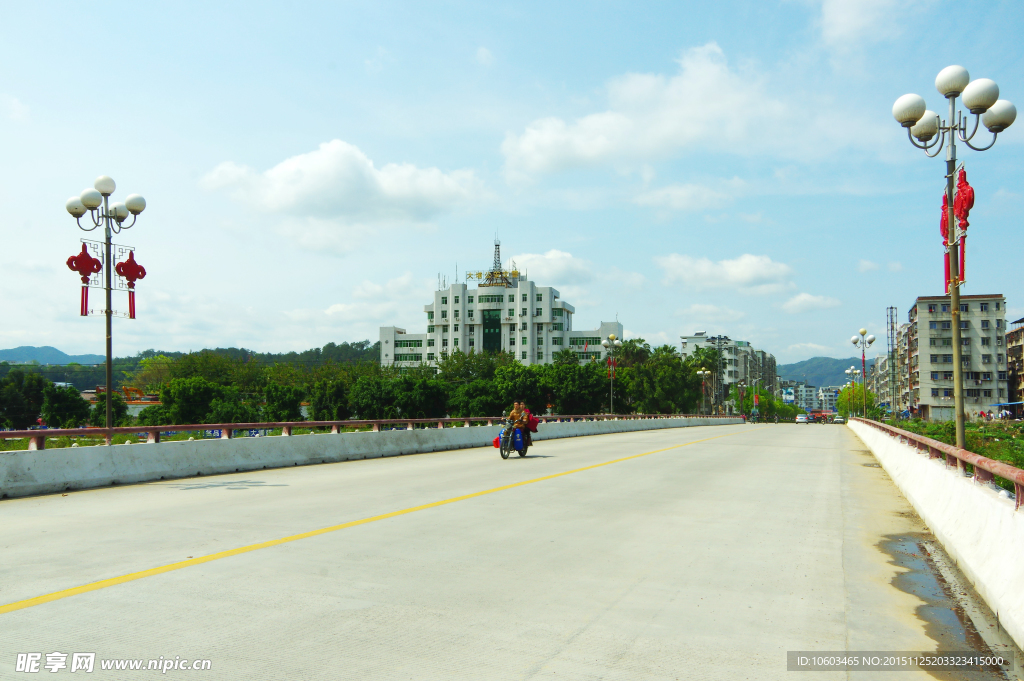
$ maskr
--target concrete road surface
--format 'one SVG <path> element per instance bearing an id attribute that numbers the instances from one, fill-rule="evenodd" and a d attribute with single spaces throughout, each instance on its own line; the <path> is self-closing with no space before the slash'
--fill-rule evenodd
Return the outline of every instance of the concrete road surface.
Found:
<path id="1" fill-rule="evenodd" d="M 915 592 L 914 568 L 926 530 L 863 445 L 845 426 L 741 425 L 664 430 L 541 442 L 526 457 L 503 460 L 490 445 L 478 449 L 210 477 L 0 501 L 0 678 L 33 678 L 17 672 L 18 654 L 38 653 L 41 675 L 50 653 L 64 653 L 69 674 L 74 653 L 95 653 L 94 678 L 153 678 L 157 671 L 102 671 L 111 660 L 156 660 L 159 665 L 209 659 L 209 670 L 168 669 L 165 676 L 216 679 L 792 679 L 786 651 L 929 651 L 964 644 L 956 628 L 929 615 L 934 594 Z M 887 678 L 885 673 L 803 672 L 796 679 Z M 900 672 L 897 679 L 936 678 L 919 672 Z"/>

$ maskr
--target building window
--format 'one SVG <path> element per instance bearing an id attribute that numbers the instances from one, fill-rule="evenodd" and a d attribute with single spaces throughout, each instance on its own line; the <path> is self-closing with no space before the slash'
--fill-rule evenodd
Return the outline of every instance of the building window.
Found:
<path id="1" fill-rule="evenodd" d="M 979 308 L 981 312 L 988 312 L 989 310 L 989 304 L 987 303 L 979 303 Z"/>
<path id="2" fill-rule="evenodd" d="M 550 326 L 552 327 L 552 331 L 562 331 L 563 329 L 563 323 L 561 322 L 556 322 L 558 323 L 554 323 Z"/>
<path id="3" fill-rule="evenodd" d="M 435 326 L 433 325 L 428 325 L 427 333 L 430 334 L 435 333 Z"/>
<path id="4" fill-rule="evenodd" d="M 536 345 L 537 344 L 538 346 L 542 346 L 544 343 L 543 337 L 538 337 Z"/>
<path id="5" fill-rule="evenodd" d="M 939 372 L 931 372 L 931 380 L 936 381 L 934 380 L 939 380 Z"/>
<path id="6" fill-rule="evenodd" d="M 569 346 L 595 346 L 599 345 L 601 341 L 601 337 L 570 337 L 569 342 Z"/>
<path id="7" fill-rule="evenodd" d="M 1004 360 L 1004 358 L 1003 354 L 998 354 L 997 357 L 997 362 L 1000 364 L 1002 364 Z"/>
<path id="8" fill-rule="evenodd" d="M 951 312 L 950 311 L 950 305 L 948 304 L 942 304 L 941 307 L 941 311 L 945 313 Z"/>
<path id="9" fill-rule="evenodd" d="M 549 340 L 551 341 L 551 345 L 556 345 L 561 346 L 563 343 L 563 339 L 560 337 L 553 337 Z"/>
<path id="10" fill-rule="evenodd" d="M 515 337 L 510 337 L 509 340 L 509 344 L 510 346 L 514 346 L 516 344 L 515 339 Z"/>
<path id="11" fill-rule="evenodd" d="M 998 328 L 1002 328 L 1003 326 L 1003 320 L 999 319 L 997 319 L 996 322 L 996 327 Z"/>
<path id="12" fill-rule="evenodd" d="M 934 321 L 930 321 L 929 324 L 929 329 L 930 329 L 934 330 L 938 328 L 938 323 Z"/>
<path id="13" fill-rule="evenodd" d="M 418 362 L 422 361 L 423 354 L 415 353 L 417 354 L 395 354 L 395 361 L 402 362 Z"/>
<path id="14" fill-rule="evenodd" d="M 522 294 L 522 302 L 527 302 L 528 300 L 528 294 L 524 294 L 526 293 Z"/>
<path id="15" fill-rule="evenodd" d="M 950 389 L 943 389 L 943 397 L 951 397 L 952 395 L 952 390 Z"/>
<path id="16" fill-rule="evenodd" d="M 521 345 L 528 345 L 528 337 L 522 337 L 521 340 Z"/>
<path id="17" fill-rule="evenodd" d="M 521 359 L 523 360 L 527 360 L 527 352 L 525 351 L 524 350 L 521 354 Z"/>
<path id="18" fill-rule="evenodd" d="M 510 324 L 509 327 L 509 331 L 510 335 L 514 334 L 516 331 L 516 325 L 514 324 Z"/>
<path id="19" fill-rule="evenodd" d="M 468 344 L 470 348 L 471 348 L 475 346 L 475 338 L 471 336 L 469 339 Z"/>
<path id="20" fill-rule="evenodd" d="M 963 312 L 968 312 L 969 310 L 969 305 L 967 304 L 960 304 L 960 311 Z"/>
<path id="21" fill-rule="evenodd" d="M 467 311 L 467 315 L 469 320 L 473 320 L 474 318 L 474 310 L 471 309 Z"/>
<path id="22" fill-rule="evenodd" d="M 577 358 L 582 361 L 600 359 L 601 352 L 591 352 L 576 352 Z"/>
<path id="23" fill-rule="evenodd" d="M 427 339 L 427 346 L 430 347 L 434 347 L 435 345 L 435 339 L 431 338 Z"/>
<path id="24" fill-rule="evenodd" d="M 503 295 L 479 295 L 479 303 L 499 303 L 503 302 Z"/>
<path id="25" fill-rule="evenodd" d="M 441 319 L 447 319 L 447 310 L 442 310 L 441 313 Z"/>
<path id="26" fill-rule="evenodd" d="M 453 345 L 454 347 L 458 347 L 459 345 L 459 340 L 458 338 L 454 338 L 453 341 Z"/>
<path id="27" fill-rule="evenodd" d="M 937 397 L 939 393 L 939 390 L 936 388 L 932 388 L 931 390 L 931 394 L 933 397 Z"/>
<path id="28" fill-rule="evenodd" d="M 459 304 L 460 300 L 459 296 L 454 296 L 454 304 Z"/>
<path id="29" fill-rule="evenodd" d="M 428 320 L 431 320 L 431 322 L 434 318 L 434 312 L 432 311 L 428 311 L 427 314 Z"/>
<path id="30" fill-rule="evenodd" d="M 928 312 L 932 313 L 936 312 L 937 308 L 936 304 L 928 304 Z"/>
<path id="31" fill-rule="evenodd" d="M 987 372 L 983 372 L 981 376 L 981 380 L 990 381 L 991 379 L 991 373 Z"/>
<path id="32" fill-rule="evenodd" d="M 992 340 L 988 337 L 982 337 L 980 340 L 980 344 L 983 346 L 990 346 L 990 341 Z"/>
<path id="33" fill-rule="evenodd" d="M 527 322 L 523 322 L 522 321 L 520 330 L 522 331 L 526 331 L 528 327 L 527 326 Z"/>
<path id="34" fill-rule="evenodd" d="M 435 360 L 435 353 L 428 353 L 427 356 L 428 361 L 432 361 Z"/>
<path id="35" fill-rule="evenodd" d="M 997 375 L 998 375 L 998 380 L 1007 380 L 1007 372 L 1005 371 L 999 371 Z"/>
<path id="36" fill-rule="evenodd" d="M 536 314 L 534 315 L 538 317 L 542 316 L 542 308 L 536 308 L 535 312 Z"/>
<path id="37" fill-rule="evenodd" d="M 508 309 L 508 317 L 511 318 L 514 316 L 514 309 Z"/>
<path id="38" fill-rule="evenodd" d="M 930 362 L 933 363 L 938 363 L 938 355 L 934 354 L 933 354 L 931 355 L 930 356 Z"/>
<path id="39" fill-rule="evenodd" d="M 951 322 L 949 321 L 944 321 L 942 322 L 941 323 L 941 329 L 944 330 L 951 330 Z"/>
<path id="40" fill-rule="evenodd" d="M 543 324 L 537 324 L 537 333 L 539 334 L 543 333 L 544 329 Z"/>
<path id="41" fill-rule="evenodd" d="M 983 354 L 982 357 L 982 363 L 991 363 L 992 359 L 991 360 L 992 356 L 989 354 Z"/>
<path id="42" fill-rule="evenodd" d="M 521 316 L 525 317 L 527 314 L 527 308 L 521 308 Z"/>
<path id="43" fill-rule="evenodd" d="M 942 355 L 943 359 L 943 363 L 952 363 L 953 361 L 953 356 L 952 354 Z M 969 358 L 967 358 L 968 360 L 969 362 Z"/>
<path id="44" fill-rule="evenodd" d="M 509 294 L 508 297 L 508 302 L 512 303 L 515 302 L 515 298 L 514 294 Z"/>
<path id="45" fill-rule="evenodd" d="M 442 325 L 441 329 L 443 333 L 447 333 L 449 330 L 449 326 L 447 325 Z"/>
<path id="46" fill-rule="evenodd" d="M 543 295 L 538 293 L 537 295 L 536 293 L 536 302 L 542 302 L 543 296 Z"/>
<path id="47" fill-rule="evenodd" d="M 960 329 L 969 329 L 969 322 L 967 321 L 961 321 L 960 324 Z"/>
<path id="48" fill-rule="evenodd" d="M 942 376 L 944 380 L 952 380 L 953 378 L 953 372 L 949 371 L 945 372 L 944 371 Z"/>
<path id="49" fill-rule="evenodd" d="M 1000 306 L 1001 304 L 1000 302 L 996 302 L 995 305 L 995 310 L 1000 310 Z"/>
<path id="50" fill-rule="evenodd" d="M 458 324 L 454 324 L 453 327 L 453 332 L 458 332 L 459 330 L 459 326 Z"/>
<path id="51" fill-rule="evenodd" d="M 460 315 L 460 311 L 459 309 L 455 309 L 454 312 L 454 318 L 455 320 L 459 320 Z"/>
<path id="52" fill-rule="evenodd" d="M 394 344 L 396 348 L 397 347 L 422 347 L 422 340 L 396 340 Z"/>
<path id="53" fill-rule="evenodd" d="M 474 302 L 474 296 L 467 296 L 467 303 L 469 304 L 473 304 Z"/>
<path id="54" fill-rule="evenodd" d="M 1001 388 L 999 389 L 998 390 L 998 396 L 1002 398 L 1006 396 L 1006 390 L 1002 388 Z M 998 302 L 997 305 L 998 307 Z"/>
<path id="55" fill-rule="evenodd" d="M 446 296 L 442 296 L 444 297 L 441 297 L 441 304 L 443 305 L 447 305 L 448 301 L 447 297 Z"/>
<path id="56" fill-rule="evenodd" d="M 560 308 L 553 308 L 552 311 L 552 316 L 557 317 L 562 317 L 564 314 L 564 309 Z"/>
<path id="57" fill-rule="evenodd" d="M 448 345 L 448 339 L 446 338 L 442 338 L 442 347 L 447 347 Z"/>
<path id="58" fill-rule="evenodd" d="M 962 342 L 962 346 L 968 346 L 972 343 L 970 338 L 962 338 L 961 341 Z"/>

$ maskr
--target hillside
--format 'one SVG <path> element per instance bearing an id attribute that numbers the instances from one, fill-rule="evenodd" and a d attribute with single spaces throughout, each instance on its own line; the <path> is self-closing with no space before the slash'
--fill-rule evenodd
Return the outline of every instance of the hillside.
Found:
<path id="1" fill-rule="evenodd" d="M 21 346 L 13 349 L 0 350 L 0 362 L 24 363 L 31 362 L 38 362 L 39 364 L 64 365 L 72 363 L 87 364 L 105 363 L 105 356 L 97 354 L 69 355 L 51 346 L 36 347 L 32 346 Z"/>
<path id="2" fill-rule="evenodd" d="M 791 364 L 777 366 L 777 373 L 782 379 L 804 381 L 809 384 L 818 387 L 843 385 L 848 381 L 845 371 L 852 365 L 859 369 L 861 365 L 861 358 L 840 359 L 825 357 L 816 357 L 806 360 Z M 867 360 L 867 367 L 869 371 L 874 362 L 873 358 Z"/>

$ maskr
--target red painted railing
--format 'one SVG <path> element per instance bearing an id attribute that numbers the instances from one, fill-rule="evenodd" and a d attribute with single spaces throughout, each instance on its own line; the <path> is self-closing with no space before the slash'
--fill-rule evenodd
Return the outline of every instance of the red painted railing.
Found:
<path id="1" fill-rule="evenodd" d="M 878 422 L 853 416 L 851 420 L 870 426 L 883 432 L 916 449 L 925 453 L 931 458 L 943 458 L 947 467 L 957 467 L 960 472 L 966 475 L 966 464 L 974 466 L 973 480 L 980 483 L 990 483 L 996 475 L 1013 483 L 1016 498 L 1015 509 L 1019 509 L 1024 501 L 1024 471 L 1006 463 L 990 459 L 964 449 Z"/>
<path id="2" fill-rule="evenodd" d="M 294 428 L 331 428 L 331 433 L 339 433 L 341 429 L 370 427 L 372 431 L 380 431 L 383 425 L 405 425 L 407 430 L 413 430 L 416 425 L 441 428 L 452 426 L 470 427 L 471 423 L 490 426 L 502 421 L 504 417 L 474 417 L 406 419 L 278 422 L 246 423 L 222 423 L 101 428 L 56 429 L 0 431 L 0 438 L 7 439 L 29 438 L 28 450 L 44 449 L 46 439 L 66 436 L 73 437 L 95 437 L 102 436 L 108 446 L 116 435 L 137 434 L 146 434 L 148 443 L 160 443 L 160 432 L 197 432 L 209 430 L 221 430 L 221 439 L 231 439 L 237 430 L 263 430 L 281 428 L 283 436 L 290 436 Z M 634 415 L 602 415 L 556 415 L 538 416 L 540 422 L 629 420 L 692 417 L 719 419 L 739 417 L 708 415 L 678 414 Z"/>

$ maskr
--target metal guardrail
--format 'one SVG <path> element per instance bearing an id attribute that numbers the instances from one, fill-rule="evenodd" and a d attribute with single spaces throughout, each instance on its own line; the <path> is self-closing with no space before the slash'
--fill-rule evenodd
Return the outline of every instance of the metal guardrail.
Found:
<path id="1" fill-rule="evenodd" d="M 382 431 L 382 426 L 405 425 L 407 430 L 414 430 L 416 425 L 439 428 L 460 426 L 469 428 L 472 423 L 490 426 L 505 419 L 500 416 L 488 417 L 467 417 L 443 418 L 278 422 L 244 423 L 215 423 L 179 425 L 139 426 L 104 428 L 50 429 L 0 431 L 0 438 L 7 439 L 29 438 L 28 450 L 44 450 L 46 438 L 66 437 L 92 437 L 103 436 L 106 444 L 110 445 L 115 435 L 147 434 L 147 443 L 160 443 L 160 432 L 198 432 L 212 430 L 220 430 L 222 439 L 231 439 L 237 430 L 253 430 L 282 429 L 282 436 L 291 436 L 294 428 L 330 428 L 335 435 L 345 428 L 361 428 L 369 426 L 372 432 Z M 635 414 L 616 415 L 604 414 L 592 415 L 553 415 L 537 416 L 540 422 L 631 420 L 694 417 L 718 419 L 739 417 L 731 416 L 688 414 L 657 414 L 653 415 Z"/>
<path id="2" fill-rule="evenodd" d="M 899 440 L 902 444 L 906 444 L 927 453 L 930 458 L 944 458 L 946 467 L 957 467 L 961 474 L 966 475 L 966 464 L 974 466 L 973 480 L 979 483 L 991 483 L 995 475 L 1013 483 L 1015 495 L 1015 510 L 1019 510 L 1024 500 L 1024 471 L 1006 463 L 990 459 L 969 451 L 919 435 L 882 423 L 853 416 L 852 421 L 856 421 L 875 428 Z"/>

